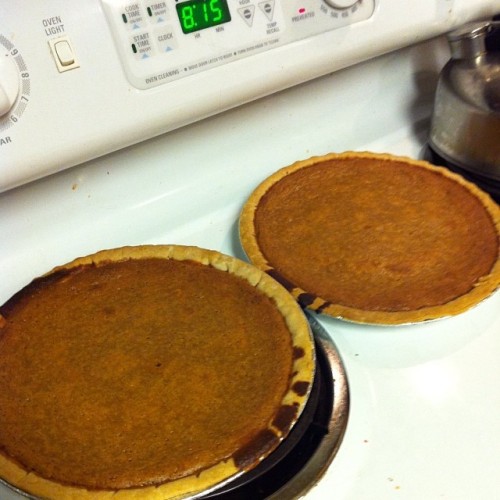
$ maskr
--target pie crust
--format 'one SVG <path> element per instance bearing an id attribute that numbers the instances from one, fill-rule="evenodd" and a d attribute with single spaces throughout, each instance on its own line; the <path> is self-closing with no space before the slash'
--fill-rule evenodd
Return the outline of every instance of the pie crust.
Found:
<path id="1" fill-rule="evenodd" d="M 0 307 L 0 479 L 36 497 L 60 499 L 155 499 L 182 498 L 211 490 L 254 467 L 280 444 L 301 414 L 309 394 L 315 371 L 314 345 L 308 322 L 293 297 L 277 282 L 252 265 L 211 250 L 173 245 L 153 245 L 106 250 L 74 260 L 33 281 Z"/>
<path id="2" fill-rule="evenodd" d="M 310 158 L 281 169 L 263 181 L 250 196 L 242 210 L 240 218 L 240 238 L 244 250 L 251 261 L 283 284 L 304 307 L 352 322 L 392 325 L 417 322 L 455 315 L 472 307 L 493 293 L 500 284 L 500 209 L 487 194 L 458 175 L 425 162 L 397 156 L 367 152 L 347 152 Z"/>

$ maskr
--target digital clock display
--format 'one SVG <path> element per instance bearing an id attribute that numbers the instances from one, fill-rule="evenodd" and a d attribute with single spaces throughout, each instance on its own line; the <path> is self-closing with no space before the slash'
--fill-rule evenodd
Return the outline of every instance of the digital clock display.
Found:
<path id="1" fill-rule="evenodd" d="M 190 0 L 176 4 L 176 9 L 183 33 L 187 34 L 229 22 L 231 18 L 228 6 L 226 0 Z"/>

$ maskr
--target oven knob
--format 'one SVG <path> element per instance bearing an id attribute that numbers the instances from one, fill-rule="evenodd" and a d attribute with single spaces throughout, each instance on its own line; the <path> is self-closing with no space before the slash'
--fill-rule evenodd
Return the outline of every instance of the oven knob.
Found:
<path id="1" fill-rule="evenodd" d="M 19 91 L 19 81 L 18 68 L 14 61 L 9 57 L 0 57 L 0 117 L 7 114 L 15 104 Z"/>
<path id="2" fill-rule="evenodd" d="M 355 5 L 360 0 L 324 0 L 325 3 L 331 7 L 338 9 L 346 9 Z"/>

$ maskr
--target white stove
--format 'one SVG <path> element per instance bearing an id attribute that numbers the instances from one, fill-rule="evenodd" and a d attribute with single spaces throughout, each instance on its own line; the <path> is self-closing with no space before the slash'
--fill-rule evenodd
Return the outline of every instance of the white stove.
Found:
<path id="1" fill-rule="evenodd" d="M 140 13 L 159 15 L 161 2 L 65 2 L 52 0 L 43 4 L 23 1 L 0 4 L 0 45 L 10 62 L 0 66 L 0 84 L 4 83 L 3 115 L 0 119 L 0 304 L 35 277 L 66 261 L 104 248 L 147 243 L 189 244 L 210 248 L 245 259 L 238 237 L 238 215 L 244 201 L 260 181 L 281 167 L 300 159 L 333 151 L 368 150 L 421 157 L 425 148 L 437 76 L 450 54 L 441 34 L 460 23 L 497 14 L 497 1 L 425 0 L 418 5 L 408 0 L 271 2 L 277 17 L 271 22 L 259 2 L 227 1 L 232 21 L 222 22 L 213 11 L 203 29 L 183 34 L 183 27 L 189 31 L 196 2 L 178 2 L 191 9 L 178 18 L 175 2 L 167 2 L 178 61 L 167 64 L 158 47 L 138 43 L 167 33 L 165 27 L 150 29 Z M 424 324 L 388 328 L 356 325 L 316 315 L 338 348 L 349 381 L 350 409 L 346 431 L 338 452 L 318 483 L 302 493 L 306 499 L 493 499 L 500 490 L 500 393 L 498 389 L 500 349 L 500 296 L 498 292 L 472 310 L 458 316 Z M 236 42 L 230 28 L 237 18 L 243 27 L 246 4 L 263 17 L 250 38 Z M 134 39 L 111 15 L 135 4 L 142 8 L 126 10 L 127 21 L 137 21 L 144 38 Z M 313 18 L 298 18 L 297 25 L 323 15 L 321 27 L 295 32 L 291 18 L 313 12 Z M 211 52 L 194 57 L 183 36 L 196 43 L 198 34 Z M 147 68 L 138 64 L 132 43 L 140 55 L 158 56 Z M 0 483 L 1 500 L 23 498 Z M 218 40 L 215 35 L 222 26 L 228 39 Z M 169 73 L 171 80 L 158 84 L 159 75 Z M 275 40 L 270 47 L 259 44 Z"/>

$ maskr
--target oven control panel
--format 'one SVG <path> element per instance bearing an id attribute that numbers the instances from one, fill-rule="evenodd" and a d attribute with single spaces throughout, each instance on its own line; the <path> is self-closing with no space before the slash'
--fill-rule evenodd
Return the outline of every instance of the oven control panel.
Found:
<path id="1" fill-rule="evenodd" d="M 131 84 L 142 89 L 164 84 L 174 80 L 290 43 L 324 32 L 362 21 L 371 17 L 375 8 L 375 0 L 143 0 L 102 0 L 107 19 L 126 74 Z"/>
<path id="2" fill-rule="evenodd" d="M 339 70 L 439 35 L 469 21 L 495 15 L 499 2 L 490 0 L 314 0 L 28 0 L 0 1 L 0 193 L 115 151 L 166 133 L 236 107 L 328 74 L 335 79 Z M 304 90 L 304 108 L 312 97 Z"/>

